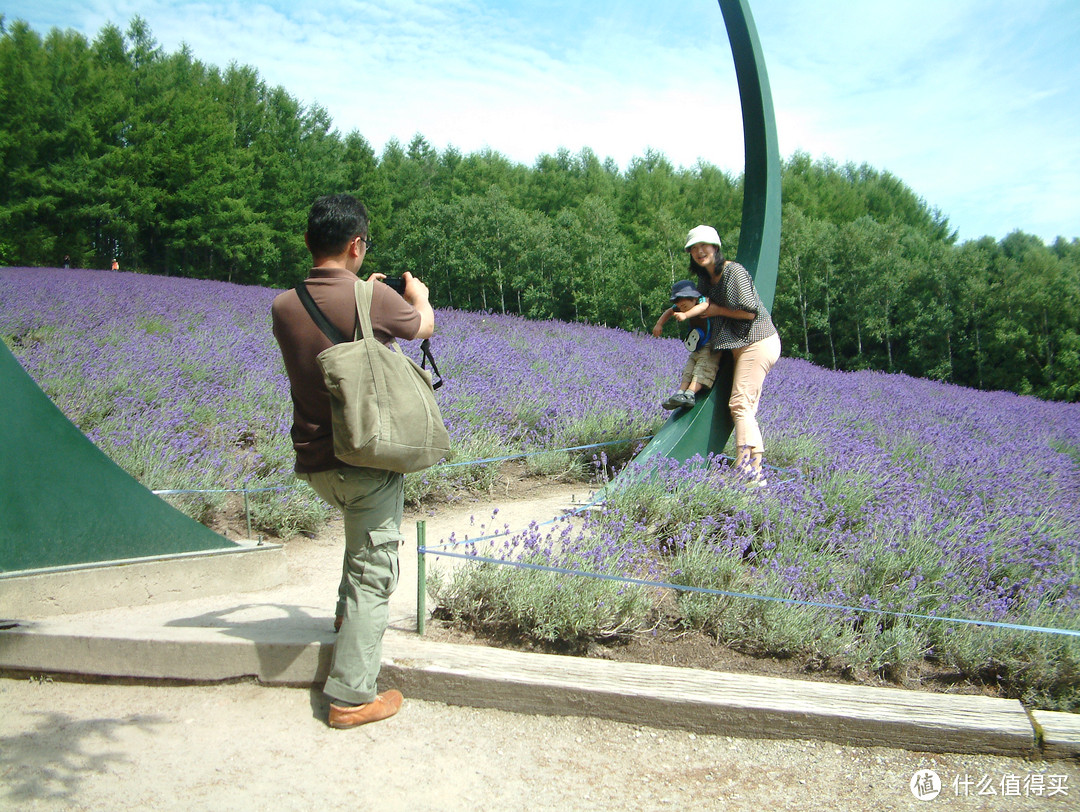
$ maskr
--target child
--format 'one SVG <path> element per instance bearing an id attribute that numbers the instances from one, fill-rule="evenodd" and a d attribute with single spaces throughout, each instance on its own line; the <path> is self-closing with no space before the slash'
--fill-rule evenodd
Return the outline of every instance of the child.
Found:
<path id="1" fill-rule="evenodd" d="M 709 349 L 709 320 L 701 317 L 709 305 L 708 299 L 699 292 L 690 280 L 681 280 L 673 285 L 671 295 L 672 307 L 663 312 L 652 331 L 654 336 L 659 337 L 664 324 L 673 316 L 679 322 L 690 321 L 691 329 L 684 342 L 691 353 L 682 373 L 680 388 L 661 404 L 664 409 L 672 410 L 695 405 L 697 393 L 712 386 L 719 366 L 720 353 Z"/>

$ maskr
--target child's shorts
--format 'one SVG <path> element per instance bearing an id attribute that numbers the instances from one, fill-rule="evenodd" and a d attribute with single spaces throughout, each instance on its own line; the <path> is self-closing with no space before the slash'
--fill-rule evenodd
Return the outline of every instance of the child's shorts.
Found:
<path id="1" fill-rule="evenodd" d="M 715 380 L 722 352 L 709 350 L 706 346 L 691 353 L 685 366 L 682 375 L 682 381 L 690 380 L 697 383 L 704 387 L 711 388 Z"/>

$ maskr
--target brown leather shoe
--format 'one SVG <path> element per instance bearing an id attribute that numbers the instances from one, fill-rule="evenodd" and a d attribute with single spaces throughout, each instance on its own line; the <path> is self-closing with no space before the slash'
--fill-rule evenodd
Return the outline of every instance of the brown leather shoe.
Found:
<path id="1" fill-rule="evenodd" d="M 381 721 L 394 715 L 399 711 L 403 701 L 403 695 L 398 690 L 389 690 L 379 695 L 372 702 L 354 706 L 342 706 L 331 702 L 328 721 L 330 727 L 338 729 L 346 729 L 377 721 Z"/>

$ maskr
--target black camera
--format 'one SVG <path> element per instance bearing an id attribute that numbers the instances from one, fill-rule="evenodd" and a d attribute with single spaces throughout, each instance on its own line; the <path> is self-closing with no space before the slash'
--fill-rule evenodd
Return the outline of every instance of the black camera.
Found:
<path id="1" fill-rule="evenodd" d="M 405 280 L 401 277 L 386 277 L 383 282 L 394 290 L 400 295 L 404 295 L 405 285 Z"/>

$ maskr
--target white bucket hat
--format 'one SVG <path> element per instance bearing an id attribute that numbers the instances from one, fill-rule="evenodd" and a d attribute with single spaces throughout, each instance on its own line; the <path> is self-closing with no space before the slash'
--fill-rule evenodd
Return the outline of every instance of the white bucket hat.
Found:
<path id="1" fill-rule="evenodd" d="M 687 251 L 694 245 L 698 243 L 705 243 L 721 247 L 721 241 L 717 232 L 713 227 L 705 225 L 699 225 L 690 230 L 688 234 L 685 249 Z"/>

